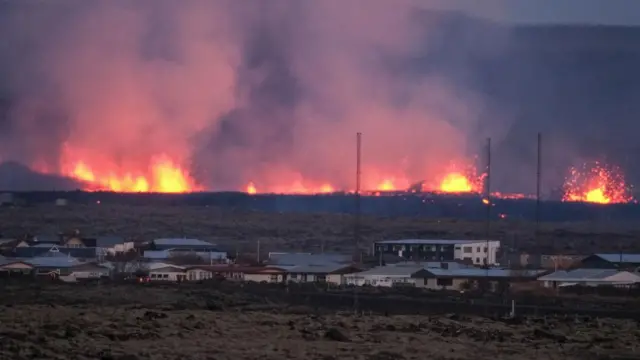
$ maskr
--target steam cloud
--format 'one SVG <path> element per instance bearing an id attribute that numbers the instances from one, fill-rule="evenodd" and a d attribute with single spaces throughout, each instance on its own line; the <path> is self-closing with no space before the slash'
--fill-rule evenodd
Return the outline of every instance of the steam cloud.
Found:
<path id="1" fill-rule="evenodd" d="M 163 153 L 190 169 L 192 175 L 207 189 L 241 189 L 250 179 L 266 186 L 287 183 L 299 176 L 348 188 L 353 187 L 355 132 L 364 132 L 363 172 L 401 173 L 418 182 L 443 169 L 452 160 L 458 163 L 480 152 L 487 135 L 495 139 L 494 186 L 502 190 L 531 192 L 535 179 L 535 132 L 546 129 L 527 118 L 526 145 L 514 124 L 519 119 L 522 103 L 538 104 L 546 87 L 555 86 L 521 70 L 534 61 L 520 52 L 511 27 L 478 21 L 457 14 L 425 11 L 426 2 L 405 0 L 321 1 L 139 1 L 93 1 L 43 2 L 9 2 L 0 4 L 0 96 L 8 100 L 0 108 L 0 160 L 15 161 L 54 173 L 65 172 L 63 159 L 81 160 L 128 169 L 146 169 L 153 157 Z M 575 146 L 562 134 L 548 140 L 546 165 L 558 170 L 575 158 Z M 559 171 L 545 178 L 558 186 Z"/>

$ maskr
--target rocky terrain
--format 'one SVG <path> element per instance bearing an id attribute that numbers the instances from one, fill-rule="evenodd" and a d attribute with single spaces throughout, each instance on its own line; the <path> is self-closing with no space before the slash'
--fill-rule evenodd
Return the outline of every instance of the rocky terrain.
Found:
<path id="1" fill-rule="evenodd" d="M 509 320 L 447 314 L 427 316 L 384 316 L 380 315 L 326 312 L 269 301 L 248 291 L 224 292 L 202 284 L 198 286 L 90 285 L 51 285 L 45 286 L 5 285 L 0 303 L 4 310 L 0 314 L 0 358 L 15 359 L 96 359 L 125 360 L 148 359 L 351 359 L 384 360 L 419 359 L 475 359 L 479 358 L 518 359 L 640 359 L 640 328 L 637 322 L 629 320 L 600 319 L 585 317 L 532 317 Z"/>
<path id="2" fill-rule="evenodd" d="M 213 241 L 231 253 L 251 253 L 256 250 L 258 240 L 262 251 L 321 251 L 334 252 L 353 251 L 353 237 L 354 225 L 353 216 L 346 214 L 328 214 L 274 213 L 230 210 L 207 206 L 164 205 L 160 206 L 102 204 L 85 205 L 75 204 L 64 207 L 41 204 L 32 206 L 0 208 L 0 233 L 5 237 L 16 237 L 28 234 L 55 234 L 61 231 L 71 231 L 77 229 L 87 236 L 113 235 L 142 240 L 151 240 L 164 237 L 187 237 Z M 503 219 L 492 222 L 489 237 L 502 241 L 505 247 L 536 254 L 568 253 L 573 254 L 589 254 L 595 251 L 617 253 L 621 251 L 631 253 L 640 252 L 640 231 L 635 223 L 605 222 L 541 223 L 539 236 L 535 237 L 535 225 L 531 220 Z M 372 242 L 379 240 L 416 238 L 455 239 L 487 239 L 487 229 L 485 221 L 467 221 L 455 219 L 436 219 L 420 217 L 388 217 L 362 216 L 361 227 L 362 248 L 370 251 Z"/>

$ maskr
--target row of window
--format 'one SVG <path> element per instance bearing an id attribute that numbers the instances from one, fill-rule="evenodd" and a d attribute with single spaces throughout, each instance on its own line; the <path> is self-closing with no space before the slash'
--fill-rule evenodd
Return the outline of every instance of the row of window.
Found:
<path id="1" fill-rule="evenodd" d="M 471 246 L 466 246 L 462 248 L 462 249 L 464 253 L 473 253 L 473 247 Z M 484 253 L 488 253 L 488 249 L 485 245 L 484 247 L 479 246 L 476 248 L 476 252 L 482 252 L 484 249 Z M 460 250 L 460 247 L 456 247 L 456 250 Z"/>

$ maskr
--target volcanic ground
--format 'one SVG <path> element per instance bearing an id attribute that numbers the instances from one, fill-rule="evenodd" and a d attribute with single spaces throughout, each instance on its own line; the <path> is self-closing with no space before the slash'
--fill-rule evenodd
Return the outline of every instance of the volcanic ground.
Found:
<path id="1" fill-rule="evenodd" d="M 6 237 L 30 234 L 53 234 L 63 231 L 79 230 L 84 236 L 115 235 L 142 240 L 150 240 L 160 237 L 190 237 L 213 241 L 232 252 L 255 252 L 258 240 L 262 251 L 353 251 L 354 216 L 346 214 L 308 214 L 238 211 L 227 208 L 203 206 L 169 205 L 147 206 L 137 205 L 99 204 L 84 205 L 76 204 L 61 207 L 47 204 L 38 204 L 27 207 L 0 207 L 0 232 Z M 550 253 L 557 252 L 579 254 L 586 254 L 596 252 L 640 252 L 640 228 L 636 223 L 602 222 L 591 221 L 564 223 L 555 222 L 541 223 L 537 237 L 533 221 L 508 219 L 493 220 L 489 229 L 489 237 L 503 241 L 505 247 L 533 253 Z M 368 249 L 373 241 L 390 239 L 419 238 L 485 239 L 487 235 L 487 224 L 483 221 L 466 221 L 454 219 L 432 219 L 424 217 L 397 217 L 363 216 L 360 229 L 363 248 Z"/>
<path id="2" fill-rule="evenodd" d="M 125 360 L 148 359 L 160 360 L 205 359 L 363 359 L 370 360 L 499 358 L 506 359 L 639 359 L 640 328 L 637 321 L 582 317 L 522 317 L 518 322 L 452 314 L 396 316 L 331 312 L 277 302 L 239 288 L 229 291 L 222 291 L 212 284 L 166 286 L 140 285 L 33 285 L 2 285 L 3 295 L 0 299 L 0 359 L 94 359 Z"/>

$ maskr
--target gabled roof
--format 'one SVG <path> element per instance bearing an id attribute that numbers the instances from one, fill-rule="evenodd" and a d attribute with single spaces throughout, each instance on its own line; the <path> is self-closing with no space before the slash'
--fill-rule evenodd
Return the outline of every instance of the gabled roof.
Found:
<path id="1" fill-rule="evenodd" d="M 280 268 L 285 270 L 289 273 L 302 274 L 328 274 L 340 271 L 341 270 L 351 268 L 351 265 L 347 264 L 326 264 L 322 265 L 310 265 L 288 266 L 277 266 Z"/>
<path id="2" fill-rule="evenodd" d="M 479 240 L 462 240 L 440 239 L 402 239 L 400 240 L 392 240 L 376 241 L 375 244 L 396 244 L 400 245 L 404 244 L 415 245 L 459 245 L 477 243 L 485 243 L 489 241 L 493 242 L 498 240 L 485 240 L 487 239 Z"/>
<path id="3" fill-rule="evenodd" d="M 381 266 L 377 267 L 361 272 L 353 273 L 345 276 L 354 276 L 358 277 L 363 276 L 388 276 L 393 277 L 400 276 L 409 277 L 419 271 L 424 270 L 423 266 L 418 265 L 408 266 L 410 265 L 404 266 L 389 265 L 385 266 Z"/>
<path id="4" fill-rule="evenodd" d="M 215 244 L 210 243 L 205 241 L 196 239 L 178 238 L 162 238 L 153 240 L 153 243 L 158 246 L 169 247 L 173 246 L 178 247 L 215 247 Z"/>
<path id="5" fill-rule="evenodd" d="M 249 274 L 272 273 L 282 273 L 287 271 L 279 267 L 267 266 L 269 267 L 261 266 L 247 266 L 225 265 L 197 265 L 195 266 L 191 266 L 186 269 L 187 271 L 199 269 L 216 273 L 242 273 Z"/>
<path id="6" fill-rule="evenodd" d="M 521 270 L 499 269 L 486 269 L 471 267 L 467 268 L 444 269 L 430 268 L 426 269 L 426 272 L 436 277 L 481 278 L 481 277 L 500 278 L 535 278 L 547 271 L 543 270 Z"/>
<path id="7" fill-rule="evenodd" d="M 615 269 L 576 269 L 567 271 L 563 270 L 557 271 L 540 277 L 538 280 L 543 281 L 570 281 L 568 282 L 576 281 L 580 282 L 595 281 L 602 281 L 619 273 L 619 271 Z"/>
<path id="8" fill-rule="evenodd" d="M 613 263 L 635 263 L 640 264 L 640 254 L 611 254 L 597 253 L 592 255 L 598 257 L 605 261 Z"/>
<path id="9" fill-rule="evenodd" d="M 327 266 L 337 264 L 349 264 L 353 262 L 352 255 L 340 254 L 328 254 L 326 253 L 320 254 L 288 253 L 284 253 L 280 254 L 271 254 L 271 258 L 266 262 L 271 265 L 286 266 L 322 265 L 326 265 Z"/>
<path id="10" fill-rule="evenodd" d="M 70 257 L 34 257 L 36 258 L 21 260 L 24 262 L 29 264 L 35 267 L 60 268 L 65 268 L 80 264 L 80 261 L 74 258 Z"/>

